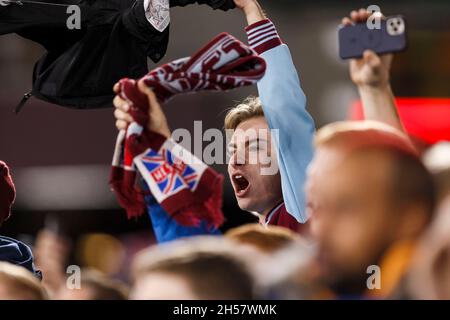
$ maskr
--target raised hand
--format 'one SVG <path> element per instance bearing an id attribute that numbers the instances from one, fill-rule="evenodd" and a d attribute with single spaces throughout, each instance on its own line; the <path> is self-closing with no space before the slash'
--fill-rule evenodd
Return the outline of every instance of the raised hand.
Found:
<path id="1" fill-rule="evenodd" d="M 358 87 L 364 86 L 377 87 L 385 87 L 389 85 L 391 64 L 393 60 L 393 54 L 378 55 L 371 50 L 366 50 L 362 58 L 358 59 L 352 59 L 349 66 L 351 79 Z M 359 9 L 361 10 L 351 12 L 350 17 L 343 18 L 342 23 L 344 25 L 350 25 L 357 23 L 366 22 L 370 16 L 370 13 L 365 9 Z"/>
<path id="2" fill-rule="evenodd" d="M 258 2 L 255 0 L 234 0 L 236 7 L 237 7 L 243 10 L 244 8 L 250 9 L 250 7 L 259 6 Z"/>
<path id="3" fill-rule="evenodd" d="M 242 10 L 245 14 L 249 25 L 265 19 L 266 17 L 263 10 L 257 0 L 234 0 L 235 3 L 238 8 Z"/>
<path id="4" fill-rule="evenodd" d="M 404 129 L 399 117 L 394 96 L 390 84 L 390 72 L 393 59 L 393 54 L 379 55 L 370 50 L 366 50 L 362 58 L 350 60 L 349 68 L 351 79 L 358 88 L 364 111 L 365 119 L 383 122 L 403 131 Z M 349 25 L 366 22 L 371 14 L 365 9 L 351 12 L 350 17 L 346 17 L 342 19 L 342 25 Z"/>
<path id="5" fill-rule="evenodd" d="M 364 53 L 363 58 L 359 59 L 352 59 L 350 62 L 350 75 L 353 82 L 358 86 L 385 87 L 389 85 L 390 81 L 390 71 L 393 58 L 393 54 L 389 54 L 380 56 L 371 50 L 366 50 Z"/>
<path id="6" fill-rule="evenodd" d="M 147 124 L 147 129 L 160 134 L 168 138 L 171 134 L 166 117 L 153 91 L 145 85 L 143 81 L 139 81 L 138 86 L 139 90 L 147 96 L 149 105 L 149 120 Z M 133 118 L 129 112 L 130 108 L 129 104 L 118 95 L 112 100 L 115 107 L 114 115 L 116 119 L 116 127 L 120 130 L 125 130 L 132 121 L 133 123 Z M 114 91 L 118 94 L 119 84 L 114 85 Z"/>

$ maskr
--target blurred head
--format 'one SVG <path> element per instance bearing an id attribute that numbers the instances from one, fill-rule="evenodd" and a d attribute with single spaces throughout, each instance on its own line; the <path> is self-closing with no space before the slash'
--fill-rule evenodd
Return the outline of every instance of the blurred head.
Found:
<path id="1" fill-rule="evenodd" d="M 266 296 L 276 300 L 283 300 L 332 299 L 333 297 L 320 281 L 318 270 L 317 260 L 315 259 L 316 247 L 304 241 L 298 241 L 278 251 L 269 259 L 265 265 L 265 273 L 259 279 L 259 284 L 261 288 L 267 292 Z"/>
<path id="2" fill-rule="evenodd" d="M 83 236 L 77 244 L 77 248 L 76 252 L 78 260 L 82 262 L 83 265 L 93 269 L 98 270 L 106 275 L 114 275 L 119 273 L 125 262 L 125 250 L 121 241 L 112 235 L 101 233 L 91 233 Z"/>
<path id="3" fill-rule="evenodd" d="M 427 167 L 432 173 L 436 188 L 438 198 L 436 212 L 436 217 L 431 227 L 422 241 L 417 254 L 413 268 L 409 278 L 411 292 L 414 298 L 423 299 L 450 299 L 450 201 L 450 141 L 439 143 L 426 152 L 424 156 L 424 162 Z"/>
<path id="4" fill-rule="evenodd" d="M 377 265 L 388 248 L 398 241 L 416 239 L 426 227 L 431 218 L 434 207 L 434 190 L 431 176 L 422 164 L 410 142 L 402 133 L 386 125 L 368 121 L 336 123 L 326 126 L 317 133 L 316 142 L 316 154 L 309 169 L 306 189 L 311 219 L 311 232 L 319 247 L 318 255 L 323 278 L 335 291 L 345 293 L 360 293 L 366 288 L 367 268 L 372 265 Z"/>
<path id="5" fill-rule="evenodd" d="M 0 227 L 3 222 L 9 218 L 11 211 L 11 207 L 14 202 L 16 193 L 15 189 L 9 170 L 8 166 L 2 161 L 0 161 Z"/>
<path id="6" fill-rule="evenodd" d="M 81 274 L 80 289 L 73 289 L 63 288 L 56 293 L 55 299 L 60 300 L 126 300 L 128 295 L 128 291 L 124 284 L 108 277 L 102 273 L 94 270 L 82 270 Z"/>
<path id="7" fill-rule="evenodd" d="M 0 300 L 44 300 L 48 298 L 44 288 L 34 275 L 26 269 L 6 262 L 0 262 Z"/>
<path id="8" fill-rule="evenodd" d="M 265 254 L 273 254 L 300 240 L 299 236 L 290 230 L 285 228 L 274 226 L 264 226 L 257 224 L 248 224 L 229 230 L 225 235 L 225 237 L 238 243 L 243 246 L 256 250 Z"/>
<path id="9" fill-rule="evenodd" d="M 419 299 L 427 299 L 450 300 L 450 205 L 450 198 L 442 203 L 441 209 L 446 211 L 437 211 L 437 216 L 423 238 L 418 249 L 410 272 L 408 275 L 406 283 L 406 294 L 408 298 Z"/>
<path id="10" fill-rule="evenodd" d="M 253 280 L 245 265 L 233 255 L 230 244 L 222 239 L 202 238 L 175 242 L 167 245 L 163 245 L 150 249 L 138 255 L 134 263 L 134 284 L 131 294 L 131 299 L 142 300 L 215 300 L 252 299 Z"/>
<path id="11" fill-rule="evenodd" d="M 276 154 L 275 150 L 272 146 L 272 138 L 259 98 L 250 97 L 241 104 L 230 110 L 225 119 L 225 129 L 233 132 L 229 145 L 230 160 L 228 166 L 228 172 L 240 208 L 247 211 L 254 212 L 265 215 L 279 203 L 282 201 L 281 180 L 276 159 Z"/>
<path id="12" fill-rule="evenodd" d="M 305 258 L 308 245 L 299 235 L 288 229 L 282 227 L 272 226 L 265 226 L 253 223 L 245 225 L 229 230 L 224 236 L 238 244 L 236 252 L 247 264 L 251 270 L 258 285 L 265 287 L 269 286 L 280 277 L 280 273 L 284 276 L 287 271 L 292 269 L 292 264 L 297 262 Z M 296 251 L 295 256 L 285 257 L 280 253 L 291 247 L 302 248 Z M 292 255 L 295 250 L 289 251 Z M 279 259 L 283 256 L 282 260 Z"/>
<path id="13" fill-rule="evenodd" d="M 426 166 L 433 176 L 437 193 L 437 201 L 438 211 L 444 212 L 444 205 L 450 201 L 450 142 L 442 142 L 437 144 L 430 149 L 424 154 L 423 159 Z"/>

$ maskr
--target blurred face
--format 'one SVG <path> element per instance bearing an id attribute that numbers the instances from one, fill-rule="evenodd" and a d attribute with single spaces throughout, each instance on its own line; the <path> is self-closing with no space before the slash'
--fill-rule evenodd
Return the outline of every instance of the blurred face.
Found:
<path id="1" fill-rule="evenodd" d="M 366 287 L 366 281 L 369 276 L 366 272 L 368 266 L 378 263 L 383 253 L 393 241 L 395 234 L 396 219 L 399 215 L 391 210 L 389 204 L 388 191 L 390 171 L 389 160 L 381 154 L 373 152 L 357 153 L 345 158 L 338 150 L 319 148 L 309 170 L 306 188 L 309 209 L 311 216 L 311 232 L 318 244 L 319 251 L 318 256 L 322 277 L 328 285 L 339 293 L 361 293 Z"/>
<path id="2" fill-rule="evenodd" d="M 272 143 L 270 131 L 267 123 L 264 117 L 255 117 L 239 124 L 232 137 L 229 146 L 229 151 L 231 156 L 228 168 L 229 176 L 233 186 L 236 198 L 241 209 L 265 215 L 279 203 L 282 201 L 281 180 L 276 159 L 276 152 L 272 148 L 271 143 Z"/>
<path id="3" fill-rule="evenodd" d="M 188 282 L 184 279 L 182 277 L 167 273 L 157 272 L 151 272 L 153 273 L 148 273 L 137 278 L 134 286 L 130 295 L 130 299 L 135 300 L 198 300 L 199 298 L 192 290 Z"/>

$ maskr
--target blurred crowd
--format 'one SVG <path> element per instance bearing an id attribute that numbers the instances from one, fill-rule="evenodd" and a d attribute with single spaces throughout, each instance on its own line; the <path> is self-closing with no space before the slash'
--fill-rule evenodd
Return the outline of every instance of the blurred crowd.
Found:
<path id="1" fill-rule="evenodd" d="M 379 55 L 372 51 L 365 51 L 363 57 L 350 60 L 351 81 L 358 87 L 365 114 L 365 120 L 331 123 L 317 130 L 305 107 L 306 101 L 287 47 L 256 0 L 235 0 L 236 6 L 243 11 L 249 25 L 246 29 L 251 47 L 267 61 L 266 77 L 258 84 L 259 98 L 250 97 L 230 110 L 225 119 L 225 129 L 280 129 L 278 152 L 260 141 L 232 140 L 230 147 L 231 158 L 228 170 L 239 207 L 259 217 L 259 222 L 231 229 L 223 234 L 216 228 L 184 226 L 178 219 L 157 219 L 156 213 L 150 214 L 158 242 L 130 256 L 126 255 L 117 240 L 107 235 L 99 235 L 84 242 L 86 248 L 91 240 L 97 245 L 84 251 L 90 266 L 80 268 L 69 264 L 74 245 L 62 235 L 48 228 L 40 231 L 32 248 L 15 239 L 0 237 L 0 299 L 110 300 L 143 299 L 195 300 L 224 299 L 450 299 L 450 141 L 442 141 L 426 148 L 418 147 L 408 135 L 399 115 L 390 83 L 391 54 Z M 10 217 L 15 197 L 14 170 L 0 161 L 0 225 Z M 171 133 L 163 111 L 153 91 L 142 87 L 150 105 L 147 129 L 169 139 Z M 261 175 L 261 169 L 268 164 L 239 162 L 238 155 L 240 148 L 250 152 L 266 152 L 280 165 L 280 172 L 274 175 Z M 116 86 L 115 110 L 116 124 L 119 130 L 126 130 L 134 120 L 129 101 L 119 94 Z M 344 27 L 366 21 L 371 14 L 362 8 L 342 20 Z M 120 273 L 117 261 L 125 261 L 127 273 Z"/>

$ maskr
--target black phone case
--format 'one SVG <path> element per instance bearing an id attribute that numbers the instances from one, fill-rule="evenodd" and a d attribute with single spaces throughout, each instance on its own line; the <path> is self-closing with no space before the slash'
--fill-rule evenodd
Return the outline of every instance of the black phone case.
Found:
<path id="1" fill-rule="evenodd" d="M 362 57 L 364 51 L 370 49 L 379 54 L 394 53 L 404 51 L 407 47 L 407 27 L 405 18 L 402 16 L 394 16 L 381 20 L 381 29 L 369 29 L 366 23 L 360 23 L 349 26 L 342 26 L 339 30 L 339 54 L 341 59 L 360 58 Z"/>

